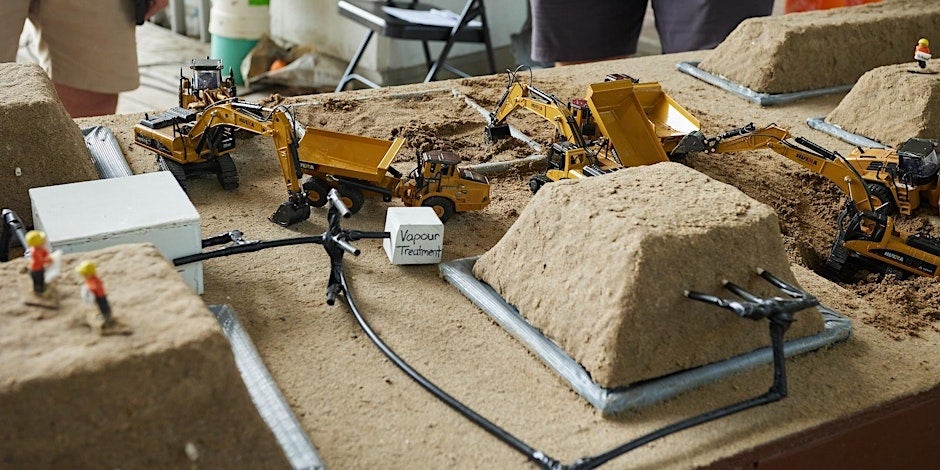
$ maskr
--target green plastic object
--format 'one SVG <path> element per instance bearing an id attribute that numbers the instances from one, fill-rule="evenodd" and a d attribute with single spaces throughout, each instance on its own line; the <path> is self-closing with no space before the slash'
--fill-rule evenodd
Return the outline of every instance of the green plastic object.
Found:
<path id="1" fill-rule="evenodd" d="M 257 43 L 258 39 L 245 39 L 231 38 L 215 34 L 211 35 L 211 48 L 210 53 L 211 57 L 221 59 L 226 68 L 231 67 L 233 71 L 236 85 L 243 85 L 244 81 L 239 67 L 246 56 Z M 223 70 L 223 74 L 227 74 L 228 70 Z"/>

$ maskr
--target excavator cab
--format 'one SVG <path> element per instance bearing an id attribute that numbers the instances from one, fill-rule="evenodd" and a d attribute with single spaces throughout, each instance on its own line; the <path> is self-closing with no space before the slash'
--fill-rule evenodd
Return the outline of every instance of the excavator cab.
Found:
<path id="1" fill-rule="evenodd" d="M 928 184 L 936 180 L 940 165 L 940 159 L 937 154 L 936 148 L 940 142 L 931 139 L 911 138 L 898 149 L 899 170 L 903 177 L 916 186 Z"/>

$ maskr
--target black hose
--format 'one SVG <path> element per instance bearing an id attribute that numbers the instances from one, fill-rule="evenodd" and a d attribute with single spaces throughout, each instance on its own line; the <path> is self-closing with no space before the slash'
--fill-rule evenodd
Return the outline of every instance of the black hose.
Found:
<path id="1" fill-rule="evenodd" d="M 237 254 L 257 251 L 268 248 L 304 244 L 322 244 L 323 238 L 321 234 L 316 236 L 300 237 L 269 241 L 257 242 L 251 242 L 204 253 L 185 256 L 173 259 L 174 266 L 178 266 L 205 260 Z"/>
<path id="2" fill-rule="evenodd" d="M 336 274 L 339 278 L 348 305 L 360 326 L 373 343 L 398 367 L 422 387 L 437 398 L 495 437 L 502 441 L 541 467 L 549 469 L 562 469 L 558 461 L 533 448 L 479 414 L 442 390 L 419 373 L 408 364 L 378 337 L 357 307 L 341 267 Z"/>

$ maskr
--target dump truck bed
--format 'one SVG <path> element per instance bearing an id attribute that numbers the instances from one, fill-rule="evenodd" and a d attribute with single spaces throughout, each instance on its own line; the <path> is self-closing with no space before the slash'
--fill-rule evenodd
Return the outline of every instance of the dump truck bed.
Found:
<path id="1" fill-rule="evenodd" d="M 618 80 L 608 82 L 596 83 L 589 86 L 587 96 L 588 104 L 603 135 L 609 138 L 624 166 L 633 166 L 651 164 L 669 160 L 666 153 L 672 150 L 681 138 L 693 131 L 699 129 L 699 121 L 666 94 L 658 83 L 645 83 L 635 84 L 628 80 Z"/>
<path id="2" fill-rule="evenodd" d="M 299 143 L 298 152 L 302 167 L 307 171 L 362 180 L 377 184 L 382 181 L 391 163 L 405 141 L 399 138 L 391 141 L 341 133 L 308 127 Z"/>

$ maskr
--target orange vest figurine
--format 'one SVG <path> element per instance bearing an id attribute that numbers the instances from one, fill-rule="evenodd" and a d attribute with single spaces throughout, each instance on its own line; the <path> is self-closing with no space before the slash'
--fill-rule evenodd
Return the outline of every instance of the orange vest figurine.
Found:
<path id="1" fill-rule="evenodd" d="M 48 251 L 45 246 L 46 238 L 45 234 L 40 231 L 32 230 L 27 233 L 25 237 L 29 250 L 29 269 L 33 283 L 33 289 L 36 294 L 41 295 L 45 292 L 45 269 L 52 261 Z"/>
<path id="2" fill-rule="evenodd" d="M 94 301 L 97 305 L 106 324 L 111 322 L 111 309 L 104 290 L 103 283 L 100 278 L 96 275 L 96 267 L 92 262 L 87 260 L 81 262 L 76 269 L 76 272 L 84 278 L 85 282 L 83 286 L 83 297 L 90 301 Z"/>
<path id="3" fill-rule="evenodd" d="M 931 55 L 929 47 L 929 41 L 925 38 L 921 38 L 915 48 L 914 57 L 920 68 L 925 69 L 927 65 L 927 61 L 931 59 Z"/>

